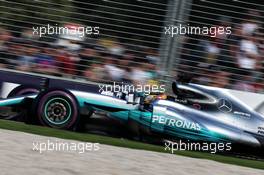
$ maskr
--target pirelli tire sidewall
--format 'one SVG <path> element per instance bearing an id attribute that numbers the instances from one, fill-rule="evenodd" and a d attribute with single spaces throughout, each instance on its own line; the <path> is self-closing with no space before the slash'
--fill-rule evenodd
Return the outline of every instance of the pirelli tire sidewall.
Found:
<path id="1" fill-rule="evenodd" d="M 36 99 L 35 100 L 33 105 L 32 106 L 32 112 L 40 124 L 46 126 L 54 128 L 71 130 L 74 129 L 79 121 L 80 114 L 79 113 L 79 104 L 75 96 L 69 91 L 62 89 L 51 89 L 40 93 Z M 57 116 L 55 111 L 57 107 L 58 109 L 58 114 Z"/>

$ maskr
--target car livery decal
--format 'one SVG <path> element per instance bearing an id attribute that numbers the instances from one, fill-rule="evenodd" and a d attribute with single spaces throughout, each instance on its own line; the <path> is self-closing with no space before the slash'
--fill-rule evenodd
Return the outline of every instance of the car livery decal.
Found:
<path id="1" fill-rule="evenodd" d="M 154 114 L 152 118 L 152 123 L 158 123 L 164 125 L 172 126 L 175 127 L 188 129 L 198 131 L 202 130 L 201 129 L 200 125 L 198 123 L 192 122 L 185 120 L 178 119 L 166 117 L 161 115 L 156 115 Z"/>

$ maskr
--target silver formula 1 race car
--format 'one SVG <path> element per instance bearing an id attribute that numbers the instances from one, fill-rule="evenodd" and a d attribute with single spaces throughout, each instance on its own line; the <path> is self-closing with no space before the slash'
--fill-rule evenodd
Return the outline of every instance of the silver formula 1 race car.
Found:
<path id="1" fill-rule="evenodd" d="M 72 129 L 81 122 L 80 117 L 83 116 L 83 110 L 90 111 L 85 113 L 87 117 L 91 116 L 94 111 L 103 111 L 107 113 L 107 116 L 118 120 L 126 124 L 130 127 L 133 126 L 133 131 L 139 134 L 144 133 L 151 134 L 153 133 L 177 139 L 179 138 L 197 141 L 242 143 L 256 147 L 262 147 L 264 144 L 264 117 L 259 113 L 251 109 L 226 91 L 221 89 L 191 84 L 177 84 L 176 82 L 172 84 L 172 88 L 174 95 L 168 96 L 163 94 L 154 96 L 152 95 L 140 95 L 136 93 L 126 94 L 121 92 L 118 96 L 105 93 L 94 93 L 81 90 L 75 90 L 59 88 L 49 88 L 39 92 L 37 89 L 23 85 L 16 88 L 9 94 L 8 98 L 0 100 L 0 107 L 5 107 L 10 106 L 19 111 L 26 109 L 27 111 L 25 120 L 30 123 L 38 123 L 45 126 L 64 129 Z"/>

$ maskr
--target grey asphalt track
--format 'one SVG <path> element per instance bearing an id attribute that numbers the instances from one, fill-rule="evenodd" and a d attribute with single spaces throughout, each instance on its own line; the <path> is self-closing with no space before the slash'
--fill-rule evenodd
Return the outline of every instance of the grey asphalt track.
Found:
<path id="1" fill-rule="evenodd" d="M 190 175 L 229 175 L 233 174 L 240 175 L 263 175 L 264 171 L 232 165 L 220 163 L 214 161 L 184 157 L 176 155 L 160 153 L 148 151 L 130 149 L 104 145 L 99 145 L 99 150 L 95 151 L 88 151 L 81 154 L 74 151 L 49 151 L 40 153 L 39 151 L 33 149 L 33 143 L 44 143 L 48 140 L 51 142 L 75 143 L 77 144 L 82 142 L 45 137 L 19 132 L 4 130 L 0 129 L 0 163 L 1 175 L 25 174 L 30 175 L 40 174 L 45 175 L 55 175 L 59 174 L 70 175 L 85 175 L 89 174 L 98 175 L 151 175 L 155 174 L 170 175 Z"/>

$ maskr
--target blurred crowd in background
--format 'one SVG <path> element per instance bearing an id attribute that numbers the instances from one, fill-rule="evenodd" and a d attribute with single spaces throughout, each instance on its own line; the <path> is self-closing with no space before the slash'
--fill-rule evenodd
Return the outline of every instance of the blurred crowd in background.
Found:
<path id="1" fill-rule="evenodd" d="M 0 27 L 0 67 L 18 70 L 26 72 L 33 72 L 66 77 L 68 78 L 81 79 L 98 82 L 110 82 L 139 83 L 144 84 L 150 81 L 154 81 L 158 78 L 159 69 L 157 66 L 160 60 L 156 50 L 146 47 L 139 46 L 132 49 L 127 46 L 122 45 L 118 40 L 114 39 L 106 38 L 87 41 L 77 41 L 58 37 L 58 39 L 51 43 L 39 41 L 38 37 L 33 35 L 32 30 L 24 30 L 20 37 L 13 36 L 12 33 Z"/>
<path id="2" fill-rule="evenodd" d="M 192 38 L 185 38 L 184 44 L 186 43 L 182 50 L 180 63 L 178 67 L 179 72 L 187 74 L 192 77 L 195 83 L 224 88 L 246 91 L 264 93 L 264 48 L 263 17 L 258 11 L 250 10 L 244 20 L 239 23 L 233 23 L 229 18 L 220 17 L 218 27 L 225 27 L 232 26 L 232 35 L 219 34 L 215 37 L 207 36 L 203 36 L 197 43 L 197 40 Z"/>
<path id="3" fill-rule="evenodd" d="M 131 83 L 145 83 L 149 81 L 156 81 L 159 77 L 167 73 L 160 70 L 160 60 L 158 51 L 151 48 L 140 46 L 130 48 L 124 45 L 115 39 L 103 38 L 90 41 L 81 42 L 59 38 L 53 43 L 41 42 L 38 37 L 34 36 L 31 30 L 26 30 L 22 32 L 21 36 L 17 37 L 7 30 L 0 28 L 0 67 L 7 68 L 29 72 L 34 72 L 66 77 L 82 79 L 99 82 L 109 82 L 113 81 Z M 238 25 L 232 25 L 231 21 L 224 19 L 220 20 L 219 26 L 233 26 L 232 33 L 230 36 L 224 35 L 218 35 L 215 37 L 205 36 L 196 44 L 192 44 L 195 39 L 188 37 L 183 40 L 184 46 L 181 51 L 180 64 L 175 66 L 175 79 L 178 74 L 183 74 L 192 78 L 192 82 L 205 85 L 260 93 L 264 91 L 264 37 L 262 32 L 262 27 L 256 19 L 252 17 L 255 12 L 251 11 L 245 21 Z"/>
<path id="4" fill-rule="evenodd" d="M 179 74 L 192 78 L 192 82 L 210 86 L 262 93 L 264 92 L 264 52 L 263 17 L 258 11 L 250 10 L 244 19 L 237 24 L 227 18 L 218 18 L 218 27 L 225 27 L 232 26 L 232 35 L 217 34 L 216 37 L 206 36 L 199 36 L 199 38 L 191 36 L 183 36 L 181 49 L 179 50 L 180 55 L 177 59 L 173 72 L 167 72 L 161 68 L 163 63 L 158 51 L 158 48 L 148 47 L 138 44 L 123 43 L 117 39 L 109 38 L 105 37 L 91 38 L 81 41 L 69 39 L 58 36 L 51 42 L 42 41 L 37 35 L 34 35 L 32 29 L 22 30 L 19 36 L 13 33 L 4 27 L 0 27 L 0 67 L 29 72 L 33 72 L 84 80 L 99 82 L 121 82 L 139 84 L 145 84 L 149 82 L 156 82 L 169 75 L 172 79 L 176 79 Z"/>

